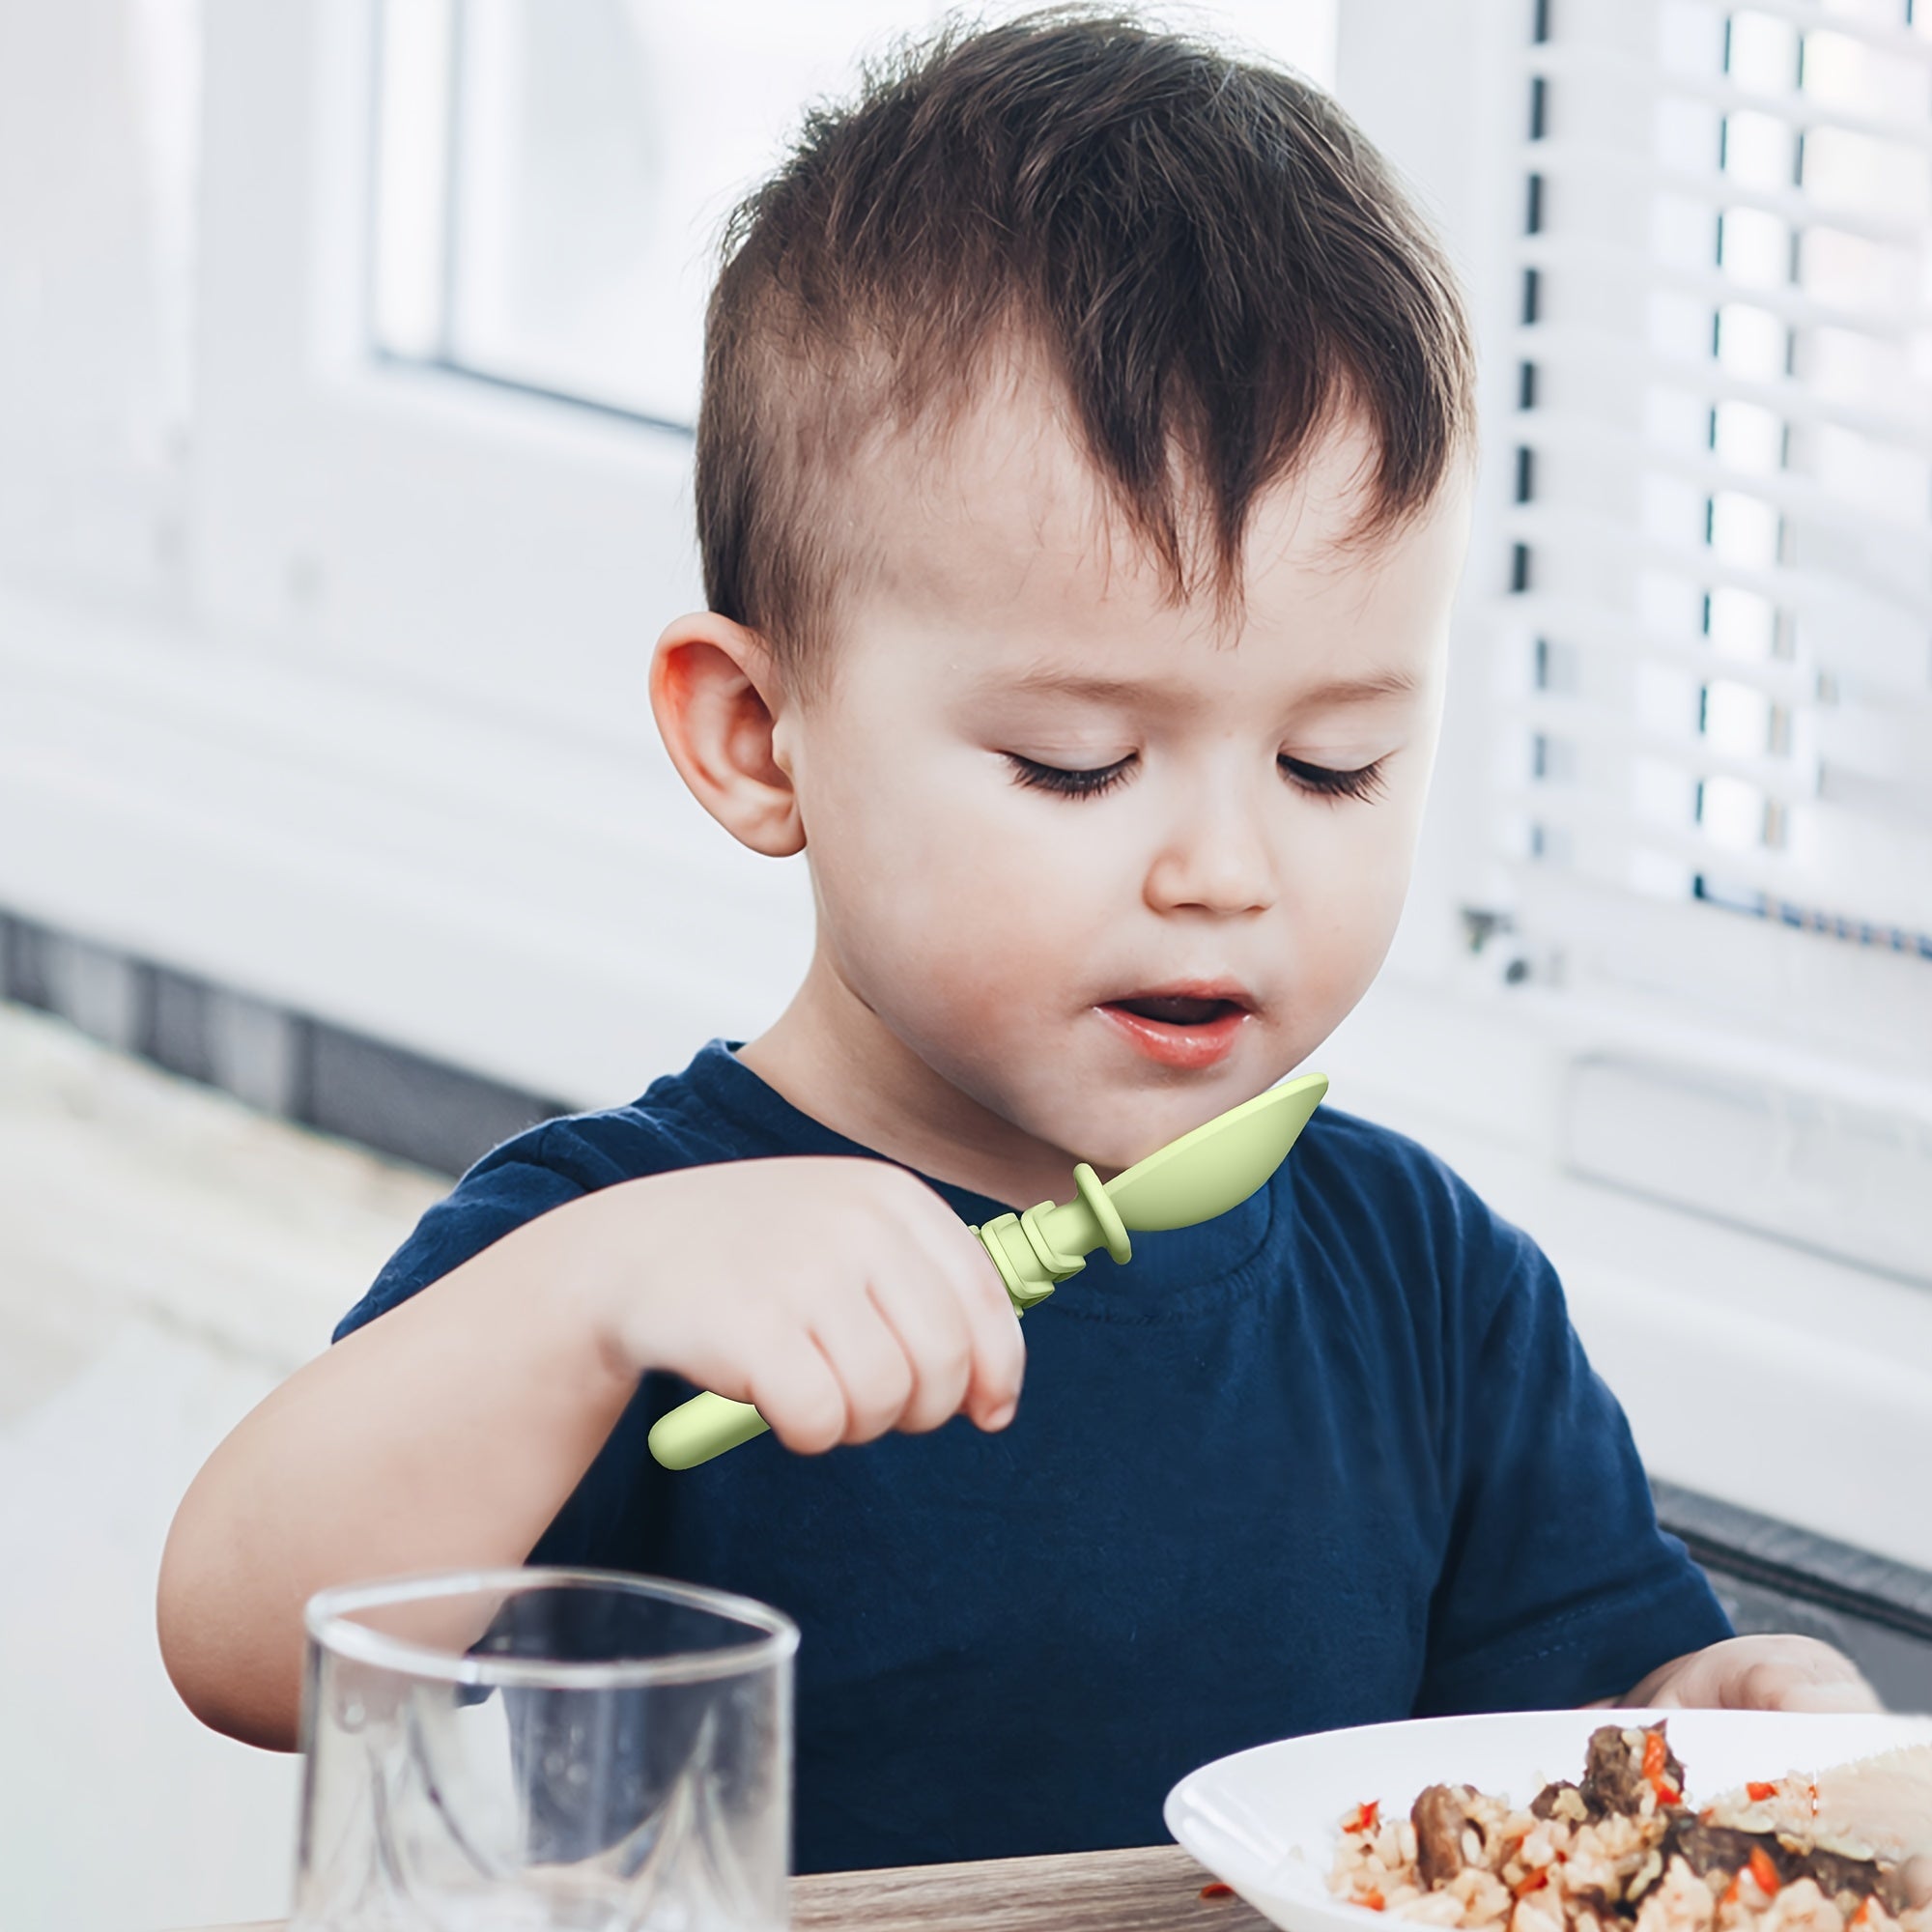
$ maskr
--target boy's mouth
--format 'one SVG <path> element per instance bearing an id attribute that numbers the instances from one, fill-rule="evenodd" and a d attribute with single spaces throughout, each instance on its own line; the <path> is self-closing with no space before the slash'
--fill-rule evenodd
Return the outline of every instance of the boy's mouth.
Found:
<path id="1" fill-rule="evenodd" d="M 1138 996 L 1107 1003 L 1142 1016 L 1175 1025 L 1191 1026 L 1204 1024 L 1219 1017 L 1225 1012 L 1239 1009 L 1236 1003 L 1228 1000 L 1157 996 Z"/>
<path id="2" fill-rule="evenodd" d="M 1239 1028 L 1252 1011 L 1252 1004 L 1240 989 L 1225 985 L 1136 994 L 1101 1003 L 1098 1010 L 1115 1025 L 1138 1053 L 1158 1063 L 1182 1069 L 1198 1069 L 1218 1062 L 1231 1050 Z"/>
<path id="3" fill-rule="evenodd" d="M 1171 1025 L 1193 1026 L 1208 1024 L 1233 1012 L 1252 1011 L 1253 1003 L 1243 988 L 1227 981 L 1208 984 L 1192 982 L 1108 1001 L 1102 1004 Z"/>

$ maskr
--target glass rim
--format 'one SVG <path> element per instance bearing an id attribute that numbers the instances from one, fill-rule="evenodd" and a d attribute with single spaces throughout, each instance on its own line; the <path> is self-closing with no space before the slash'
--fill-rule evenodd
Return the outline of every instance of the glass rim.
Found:
<path id="1" fill-rule="evenodd" d="M 787 1614 L 747 1596 L 639 1574 L 585 1568 L 541 1566 L 417 1573 L 326 1588 L 307 1599 L 302 1616 L 307 1636 L 318 1651 L 440 1682 L 489 1687 L 597 1690 L 699 1683 L 740 1675 L 786 1662 L 797 1650 L 799 1628 Z M 507 1597 L 552 1588 L 604 1590 L 705 1611 L 759 1633 L 745 1642 L 660 1657 L 581 1662 L 460 1652 L 382 1633 L 355 1620 L 356 1610 L 492 1592 Z"/>

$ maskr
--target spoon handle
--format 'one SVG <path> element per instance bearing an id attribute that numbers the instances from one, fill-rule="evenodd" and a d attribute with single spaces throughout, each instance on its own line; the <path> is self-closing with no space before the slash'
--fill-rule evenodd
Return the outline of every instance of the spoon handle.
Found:
<path id="1" fill-rule="evenodd" d="M 689 1469 L 766 1432 L 769 1426 L 753 1404 L 734 1401 L 706 1390 L 663 1415 L 652 1427 L 647 1442 L 656 1463 L 672 1470 Z"/>

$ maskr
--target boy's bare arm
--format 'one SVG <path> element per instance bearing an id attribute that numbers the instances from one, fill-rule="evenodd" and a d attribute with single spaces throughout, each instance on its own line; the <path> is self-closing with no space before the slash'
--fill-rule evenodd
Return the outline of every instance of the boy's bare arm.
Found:
<path id="1" fill-rule="evenodd" d="M 162 1561 L 157 1613 L 164 1662 L 186 1703 L 210 1725 L 255 1745 L 293 1748 L 300 1690 L 302 1604 L 328 1583 L 444 1567 L 520 1564 L 613 1427 L 632 1387 L 599 1348 L 565 1211 L 524 1227 L 309 1363 L 258 1406 L 217 1448 L 180 1505 Z"/>
<path id="2" fill-rule="evenodd" d="M 663 1368 L 758 1406 L 788 1448 L 810 1452 L 900 1429 L 932 1429 L 961 1409 L 982 1428 L 1004 1427 L 1017 1397 L 1024 1359 L 1015 1320 L 991 1261 L 938 1195 L 903 1170 L 858 1158 L 799 1157 L 688 1169 L 611 1187 L 532 1220 L 305 1366 L 242 1420 L 197 1476 L 177 1515 L 161 1566 L 158 1613 L 163 1660 L 185 1701 L 210 1725 L 258 1746 L 294 1747 L 299 1704 L 303 1603 L 330 1584 L 417 1570 L 520 1564 L 590 1465 L 646 1369 Z"/>

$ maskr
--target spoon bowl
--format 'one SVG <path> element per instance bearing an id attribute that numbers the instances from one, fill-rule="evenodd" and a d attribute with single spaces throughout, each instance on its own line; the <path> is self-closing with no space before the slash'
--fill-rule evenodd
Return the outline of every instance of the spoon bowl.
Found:
<path id="1" fill-rule="evenodd" d="M 1326 1076 L 1316 1072 L 1274 1087 L 1187 1132 L 1116 1177 L 1104 1187 L 1127 1229 L 1157 1231 L 1198 1224 L 1231 1210 L 1264 1185 L 1281 1164 L 1329 1088 Z"/>

